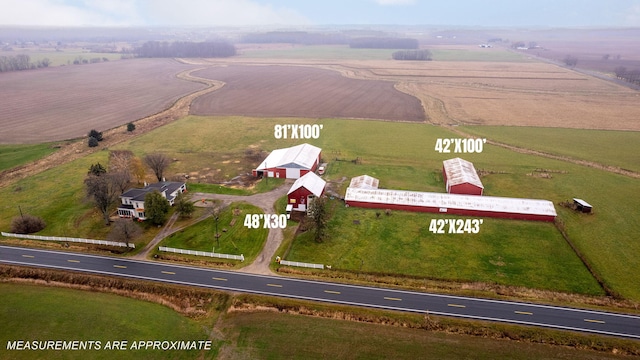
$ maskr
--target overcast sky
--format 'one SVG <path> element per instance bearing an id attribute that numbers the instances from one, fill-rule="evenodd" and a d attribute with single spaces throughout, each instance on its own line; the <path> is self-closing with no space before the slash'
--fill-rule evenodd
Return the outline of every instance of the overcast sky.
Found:
<path id="1" fill-rule="evenodd" d="M 0 0 L 0 25 L 119 26 L 154 26 L 173 25 L 177 26 L 280 25 L 390 24 L 405 25 L 522 26 L 586 27 L 593 26 L 640 26 L 640 0 L 429 0 L 19 0 Z"/>

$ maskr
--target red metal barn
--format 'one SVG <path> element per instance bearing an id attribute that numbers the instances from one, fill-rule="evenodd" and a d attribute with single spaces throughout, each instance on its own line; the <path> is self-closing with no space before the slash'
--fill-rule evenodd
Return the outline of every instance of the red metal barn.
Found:
<path id="1" fill-rule="evenodd" d="M 361 189 L 348 187 L 345 196 L 345 204 L 349 206 L 421 212 L 427 212 L 478 217 L 491 217 L 528 220 L 553 221 L 557 215 L 552 202 L 545 200 L 510 198 L 421 192 L 375 189 Z"/>
<path id="2" fill-rule="evenodd" d="M 314 172 L 320 164 L 321 149 L 312 145 L 304 143 L 293 147 L 273 150 L 270 154 L 256 169 L 252 170 L 253 177 L 271 177 L 280 178 L 297 179 L 309 172 Z"/>
<path id="3" fill-rule="evenodd" d="M 292 210 L 297 211 L 306 211 L 310 202 L 315 198 L 321 196 L 324 192 L 326 182 L 321 178 L 311 171 L 295 181 L 288 193 L 288 204 L 293 206 Z"/>
<path id="4" fill-rule="evenodd" d="M 443 176 L 447 192 L 453 194 L 482 195 L 484 188 L 476 171 L 472 163 L 460 158 L 455 158 L 443 161 Z"/>

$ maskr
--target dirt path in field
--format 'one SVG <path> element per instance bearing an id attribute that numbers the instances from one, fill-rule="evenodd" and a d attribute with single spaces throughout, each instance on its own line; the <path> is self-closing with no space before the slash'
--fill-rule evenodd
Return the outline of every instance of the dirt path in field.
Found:
<path id="1" fill-rule="evenodd" d="M 290 187 L 292 182 L 288 182 L 269 192 L 246 196 L 203 193 L 192 193 L 191 201 L 199 202 L 203 200 L 217 200 L 222 202 L 223 206 L 227 206 L 233 202 L 241 201 L 249 203 L 258 207 L 263 210 L 265 214 L 277 214 L 274 205 L 276 200 L 285 195 Z M 269 267 L 272 258 L 283 240 L 283 234 L 282 229 L 276 228 L 270 228 L 265 245 L 260 253 L 252 263 L 240 269 L 239 271 L 258 274 L 273 275 Z"/>
<path id="2" fill-rule="evenodd" d="M 516 152 L 524 154 L 538 156 L 571 163 L 592 168 L 630 177 L 640 179 L 640 173 L 614 166 L 605 165 L 600 163 L 563 156 L 551 154 L 540 151 L 515 146 L 487 139 L 487 143 L 496 146 L 501 147 Z M 465 138 L 474 138 L 476 137 L 466 133 L 455 127 L 446 125 L 445 128 Z"/>
<path id="3" fill-rule="evenodd" d="M 180 98 L 169 108 L 161 112 L 135 121 L 136 130 L 132 132 L 127 132 L 126 124 L 103 132 L 103 140 L 98 147 L 88 148 L 86 141 L 72 141 L 62 145 L 60 149 L 48 156 L 30 163 L 0 172 L 0 187 L 5 187 L 17 181 L 74 160 L 123 142 L 179 119 L 189 114 L 191 103 L 198 97 L 217 90 L 224 86 L 223 82 L 192 76 L 191 73 L 204 68 L 197 68 L 178 73 L 176 77 L 188 81 L 202 83 L 206 88 L 191 93 Z"/>

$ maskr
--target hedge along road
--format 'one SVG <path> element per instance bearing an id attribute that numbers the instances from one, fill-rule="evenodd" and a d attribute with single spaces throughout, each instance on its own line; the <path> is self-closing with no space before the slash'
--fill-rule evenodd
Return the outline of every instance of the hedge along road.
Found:
<path id="1" fill-rule="evenodd" d="M 191 194 L 191 200 L 197 204 L 205 200 L 217 200 L 222 202 L 224 206 L 240 201 L 249 203 L 258 207 L 266 214 L 276 214 L 274 203 L 281 197 L 285 195 L 291 186 L 291 182 L 289 181 L 277 188 L 268 192 L 246 196 L 221 194 L 203 193 L 196 192 Z M 238 270 L 249 273 L 269 275 L 273 274 L 269 268 L 270 262 L 283 240 L 283 234 L 282 229 L 272 226 L 269 230 L 267 240 L 262 250 L 253 263 Z M 179 230 L 165 227 L 161 233 L 148 244 L 135 258 L 140 259 L 144 259 L 148 254 L 162 239 Z M 205 215 L 202 219 L 212 215 Z"/>

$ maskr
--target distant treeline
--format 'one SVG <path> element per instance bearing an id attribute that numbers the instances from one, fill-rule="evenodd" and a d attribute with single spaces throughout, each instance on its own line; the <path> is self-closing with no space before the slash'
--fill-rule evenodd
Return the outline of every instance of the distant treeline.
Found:
<path id="1" fill-rule="evenodd" d="M 432 61 L 432 55 L 431 51 L 425 49 L 423 50 L 404 50 L 393 52 L 392 56 L 394 60 L 405 60 L 426 61 Z"/>
<path id="2" fill-rule="evenodd" d="M 419 44 L 417 39 L 407 38 L 374 37 L 364 37 L 360 38 L 355 38 L 350 40 L 349 44 L 351 48 L 363 48 L 386 49 L 418 49 Z"/>
<path id="3" fill-rule="evenodd" d="M 139 57 L 155 58 L 174 57 L 186 57 L 184 58 L 199 57 L 205 58 L 214 57 L 228 57 L 236 55 L 236 50 L 234 45 L 225 41 L 218 41 L 194 42 L 167 42 L 149 41 L 134 50 L 135 54 Z"/>
<path id="4" fill-rule="evenodd" d="M 258 33 L 253 33 L 242 36 L 240 41 L 243 43 L 286 43 L 308 45 L 343 44 L 348 44 L 348 39 L 345 35 L 337 33 L 312 33 L 301 31 L 272 31 L 274 32 Z"/>
<path id="5" fill-rule="evenodd" d="M 640 70 L 628 70 L 624 67 L 623 66 L 619 66 L 614 69 L 615 74 L 617 78 L 632 83 L 636 85 L 640 85 Z"/>
<path id="6" fill-rule="evenodd" d="M 29 55 L 24 54 L 20 54 L 15 56 L 0 56 L 0 72 L 6 72 L 24 70 L 46 67 L 50 66 L 50 61 L 47 57 L 34 63 L 31 62 Z"/>

